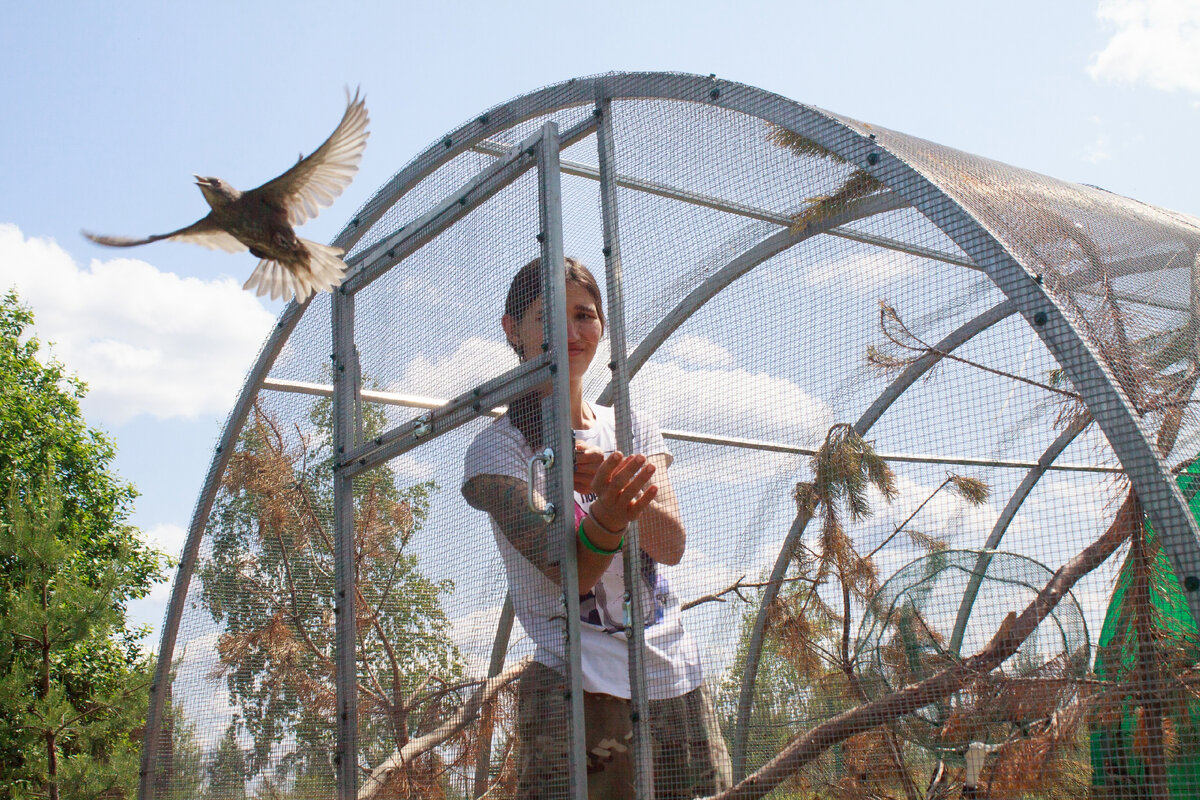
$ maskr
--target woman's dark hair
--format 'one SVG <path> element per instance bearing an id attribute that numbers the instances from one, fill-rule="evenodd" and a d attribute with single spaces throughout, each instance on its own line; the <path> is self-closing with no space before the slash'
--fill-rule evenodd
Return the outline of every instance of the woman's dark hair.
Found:
<path id="1" fill-rule="evenodd" d="M 535 258 L 520 269 L 512 280 L 505 301 L 505 314 L 519 323 L 529 307 L 541 296 L 544 282 L 540 258 Z M 540 449 L 544 440 L 542 429 L 542 396 L 540 392 L 534 391 L 517 398 L 510 404 L 509 411 L 512 423 L 522 434 L 531 448 L 535 450 Z M 566 282 L 576 284 L 584 288 L 593 299 L 602 327 L 606 324 L 603 309 L 602 292 L 594 276 L 582 262 L 572 257 L 565 257 Z M 511 345 L 522 361 L 534 354 L 525 354 L 519 346 Z"/>

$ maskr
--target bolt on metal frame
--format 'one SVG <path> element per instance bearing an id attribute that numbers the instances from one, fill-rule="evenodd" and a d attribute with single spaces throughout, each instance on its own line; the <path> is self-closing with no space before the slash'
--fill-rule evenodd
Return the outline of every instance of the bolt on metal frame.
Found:
<path id="1" fill-rule="evenodd" d="M 1072 327 L 1056 300 L 1036 280 L 1037 264 L 1022 263 L 975 217 L 927 176 L 889 151 L 886 136 L 879 141 L 861 125 L 750 87 L 703 77 L 633 72 L 574 81 L 545 88 L 492 109 L 428 149 L 387 183 L 334 240 L 349 250 L 400 197 L 444 163 L 519 123 L 563 109 L 591 104 L 602 84 L 604 97 L 615 100 L 655 98 L 710 105 L 746 114 L 804 135 L 878 179 L 952 239 L 969 258 L 962 265 L 985 272 L 1013 304 L 1007 313 L 1020 312 L 1069 376 L 1120 461 L 1182 580 L 1200 577 L 1200 535 L 1173 480 L 1137 422 L 1135 412 L 1106 365 Z M 140 800 L 153 797 L 155 765 L 176 635 L 209 513 L 238 435 L 276 357 L 309 305 L 292 303 L 284 311 L 254 365 L 227 420 L 195 508 L 168 607 L 150 699 L 142 758 Z M 348 258 L 352 268 L 343 294 L 350 302 L 334 300 L 334 319 L 353 318 L 352 294 L 417 249 L 444 224 L 451 224 L 495 192 L 509 173 L 520 174 L 534 165 L 518 153 L 497 168 L 505 178 L 485 169 L 478 182 L 386 240 Z M 355 426 L 342 427 L 364 395 L 335 383 L 341 442 L 353 441 Z M 335 348 L 351 372 L 357 383 L 351 338 L 348 349 Z M 1200 592 L 1188 591 L 1185 595 L 1194 618 L 1200 619 Z M 847 237 L 887 247 L 873 235 L 845 231 Z M 591 131 L 563 133 L 562 147 Z M 538 151 L 557 176 L 557 147 L 551 157 Z M 1154 267 L 1130 263 L 1127 275 Z M 554 237 L 547 235 L 547 264 Z M 1071 278 L 1085 284 L 1086 275 Z M 876 405 L 888 405 L 881 395 Z"/>

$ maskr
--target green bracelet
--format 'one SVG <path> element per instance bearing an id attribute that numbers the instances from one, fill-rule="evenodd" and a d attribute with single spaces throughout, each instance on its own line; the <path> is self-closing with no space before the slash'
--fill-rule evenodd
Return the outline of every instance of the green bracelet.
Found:
<path id="1" fill-rule="evenodd" d="M 589 550 L 600 555 L 609 556 L 614 555 L 620 551 L 624 541 L 624 535 L 613 550 L 607 550 L 597 547 L 587 536 L 584 529 L 584 521 L 586 517 L 580 520 L 578 530 L 578 536 L 581 541 Z"/>

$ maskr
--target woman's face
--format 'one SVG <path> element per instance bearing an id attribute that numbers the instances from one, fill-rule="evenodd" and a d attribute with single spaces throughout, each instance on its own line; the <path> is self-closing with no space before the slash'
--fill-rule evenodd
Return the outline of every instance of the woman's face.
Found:
<path id="1" fill-rule="evenodd" d="M 595 302 L 590 293 L 583 286 L 569 281 L 566 288 L 568 354 L 571 378 L 582 378 L 594 356 L 603 332 L 603 328 Z M 519 321 L 505 314 L 502 324 L 510 342 L 520 349 L 526 359 L 534 357 L 540 353 L 543 339 L 542 297 L 529 305 Z"/>

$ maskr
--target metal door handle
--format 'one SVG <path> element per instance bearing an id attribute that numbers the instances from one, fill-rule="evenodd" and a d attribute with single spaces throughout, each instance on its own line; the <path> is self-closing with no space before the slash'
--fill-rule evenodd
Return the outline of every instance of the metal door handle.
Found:
<path id="1" fill-rule="evenodd" d="M 534 489 L 534 484 L 536 465 L 541 462 L 545 470 L 549 470 L 555 464 L 555 454 L 552 448 L 547 448 L 540 453 L 530 458 L 527 464 L 527 502 L 529 509 L 540 516 L 548 523 L 554 520 L 556 513 L 554 502 L 547 502 L 544 507 L 539 509 Z"/>

